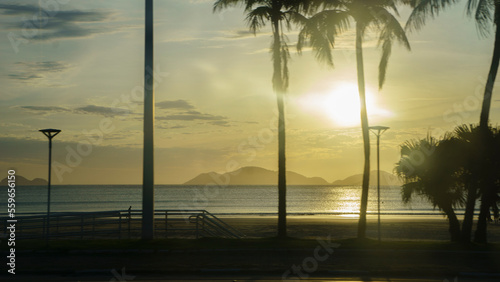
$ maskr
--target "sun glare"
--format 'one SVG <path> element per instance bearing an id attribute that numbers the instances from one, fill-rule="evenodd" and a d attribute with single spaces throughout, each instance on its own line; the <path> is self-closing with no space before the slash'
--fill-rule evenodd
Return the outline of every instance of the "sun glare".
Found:
<path id="1" fill-rule="evenodd" d="M 337 125 L 343 127 L 352 127 L 360 125 L 360 104 L 358 88 L 355 84 L 349 83 L 344 83 L 324 92 L 310 94 L 300 99 L 301 106 L 308 110 L 325 117 Z M 373 116 L 389 116 L 391 112 L 378 108 L 374 97 L 369 89 L 366 90 L 366 100 L 368 113 L 370 118 Z"/>

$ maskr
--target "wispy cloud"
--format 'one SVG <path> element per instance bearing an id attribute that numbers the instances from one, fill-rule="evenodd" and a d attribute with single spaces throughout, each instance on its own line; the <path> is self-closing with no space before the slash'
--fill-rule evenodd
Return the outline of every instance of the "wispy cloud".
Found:
<path id="1" fill-rule="evenodd" d="M 67 108 L 56 106 L 19 106 L 19 108 L 32 112 L 39 114 L 47 115 L 48 114 L 64 112 L 72 112 L 72 110 Z"/>
<path id="2" fill-rule="evenodd" d="M 78 10 L 59 10 L 43 20 L 35 20 L 39 14 L 41 8 L 37 5 L 25 4 L 0 4 L 0 14 L 5 16 L 18 17 L 5 26 L 7 29 L 19 31 L 25 30 L 27 26 L 32 28 L 32 33 L 28 39 L 31 40 L 46 41 L 66 39 L 85 38 L 95 35 L 112 32 L 109 25 L 101 25 L 97 26 L 94 24 L 109 22 L 114 12 L 103 10 L 82 11 Z"/>
<path id="3" fill-rule="evenodd" d="M 89 105 L 81 107 L 75 109 L 75 112 L 78 113 L 89 114 L 100 115 L 104 116 L 109 117 L 120 115 L 130 114 L 130 111 L 125 109 L 117 108 L 107 107 L 92 105 Z"/>
<path id="4" fill-rule="evenodd" d="M 53 76 L 64 72 L 70 70 L 73 66 L 65 62 L 59 61 L 44 61 L 42 62 L 18 62 L 14 63 L 12 68 L 14 69 L 12 73 L 5 75 L 10 79 L 19 81 L 25 83 L 39 84 L 45 79 L 49 79 Z"/>
<path id="5" fill-rule="evenodd" d="M 69 108 L 58 106 L 34 106 L 29 105 L 25 106 L 21 106 L 15 107 L 27 111 L 38 114 L 47 115 L 59 113 L 83 114 L 100 115 L 108 117 L 112 117 L 117 116 L 130 114 L 131 112 L 129 110 L 117 108 L 107 107 L 92 105 L 88 105 L 80 107 L 74 108 Z"/>
<path id="6" fill-rule="evenodd" d="M 180 113 L 178 114 L 174 114 L 162 116 L 157 117 L 158 120 L 180 121 L 187 121 L 204 120 L 208 120 L 212 121 L 216 120 L 218 121 L 227 119 L 227 117 L 217 115 L 207 114 L 196 111 L 189 111 L 187 112 Z"/>
<path id="7" fill-rule="evenodd" d="M 173 101 L 164 101 L 156 103 L 156 107 L 160 109 L 171 109 L 190 110 L 195 108 L 195 107 L 185 100 L 177 100 Z"/>
<path id="8" fill-rule="evenodd" d="M 164 101 L 156 103 L 156 107 L 161 110 L 162 110 L 167 114 L 161 114 L 156 117 L 156 120 L 161 121 L 166 121 L 170 122 L 172 121 L 183 122 L 202 121 L 206 121 L 212 125 L 228 127 L 230 124 L 227 117 L 219 115 L 210 114 L 208 113 L 203 113 L 197 110 L 196 107 L 189 102 L 188 101 L 179 99 L 180 100 Z M 183 128 L 186 126 L 182 125 L 171 126 L 169 125 L 162 125 L 162 128 L 172 129 L 179 128 Z"/>

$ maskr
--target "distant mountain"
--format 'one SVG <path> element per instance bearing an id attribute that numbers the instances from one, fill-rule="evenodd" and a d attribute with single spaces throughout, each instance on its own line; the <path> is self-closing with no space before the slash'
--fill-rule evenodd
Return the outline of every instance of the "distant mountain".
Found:
<path id="1" fill-rule="evenodd" d="M 210 183 L 228 185 L 277 185 L 278 177 L 278 171 L 273 171 L 258 167 L 244 167 L 234 171 L 222 174 L 213 172 L 207 173 L 203 173 L 183 184 L 188 185 L 205 185 Z M 330 185 L 327 181 L 319 177 L 307 177 L 291 171 L 287 171 L 287 185 Z"/>
<path id="2" fill-rule="evenodd" d="M 384 171 L 380 171 L 381 180 L 380 185 L 398 186 L 402 185 L 402 181 L 396 176 L 390 173 Z M 342 180 L 338 180 L 331 183 L 334 185 L 341 185 L 345 186 L 350 185 L 358 185 L 356 186 L 362 185 L 362 180 L 363 176 L 362 174 L 358 174 L 346 178 Z M 370 185 L 377 185 L 377 171 L 373 170 L 370 174 Z"/>
<path id="3" fill-rule="evenodd" d="M 40 178 L 36 178 L 32 180 L 28 180 L 28 179 L 20 175 L 15 175 L 15 180 L 16 186 L 41 186 L 46 185 L 49 183 L 44 179 Z M 7 177 L 0 181 L 0 186 L 8 186 L 8 179 Z"/>

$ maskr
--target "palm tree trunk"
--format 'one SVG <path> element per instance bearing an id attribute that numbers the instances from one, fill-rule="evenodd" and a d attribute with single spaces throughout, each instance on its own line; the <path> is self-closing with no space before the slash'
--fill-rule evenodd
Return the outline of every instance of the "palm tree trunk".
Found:
<path id="1" fill-rule="evenodd" d="M 474 241 L 474 242 L 479 243 L 487 243 L 487 219 L 490 206 L 489 207 L 489 202 L 486 196 L 484 195 L 487 194 L 483 192 L 481 199 L 480 211 L 479 216 L 477 227 L 475 232 Z"/>
<path id="2" fill-rule="evenodd" d="M 458 242 L 460 239 L 460 225 L 457 217 L 451 205 L 448 206 L 444 207 L 443 206 L 443 210 L 447 216 L 449 221 L 449 228 L 450 238 L 451 242 Z"/>
<path id="3" fill-rule="evenodd" d="M 273 51 L 273 65 L 274 69 L 273 78 L 273 86 L 277 96 L 278 113 L 279 117 L 278 124 L 278 202 L 278 238 L 285 238 L 287 235 L 286 220 L 286 173 L 285 140 L 284 95 L 285 90 L 283 86 L 281 52 L 280 22 L 276 17 L 273 21 L 273 34 L 274 38 Z"/>
<path id="4" fill-rule="evenodd" d="M 469 243 L 471 240 L 471 235 L 473 224 L 475 205 L 477 194 L 477 189 L 475 185 L 469 184 L 467 188 L 467 199 L 464 217 L 463 224 L 462 222 L 461 241 L 464 243 Z"/>
<path id="5" fill-rule="evenodd" d="M 488 129 L 489 117 L 493 89 L 498 70 L 500 59 L 500 30 L 497 22 L 496 27 L 494 49 L 493 56 L 485 89 L 481 113 L 480 119 L 481 137 L 485 137 Z M 489 199 L 487 199 L 488 189 L 495 189 L 491 186 L 484 186 L 482 195 L 481 200 L 480 212 L 476 231 L 474 241 L 478 243 L 487 243 L 487 217 L 490 206 L 489 205 Z M 496 18 L 500 8 L 497 3 L 495 6 L 495 18 Z"/>
<path id="6" fill-rule="evenodd" d="M 480 128 L 487 128 L 489 119 L 489 115 L 491 106 L 491 102 L 493 89 L 497 74 L 500 60 L 500 32 L 498 24 L 496 24 L 495 38 L 494 49 L 492 60 L 486 85 L 484 93 L 482 108 L 480 116 Z M 500 7 L 495 6 L 495 14 L 498 13 L 497 9 L 500 9 Z"/>
<path id="7" fill-rule="evenodd" d="M 364 26 L 358 20 L 356 23 L 356 49 L 357 71 L 358 87 L 360 102 L 361 123 L 364 149 L 364 166 L 362 186 L 362 190 L 359 221 L 358 226 L 358 238 L 361 239 L 365 238 L 366 234 L 366 218 L 368 198 L 370 165 L 370 150 L 369 129 L 366 104 L 365 91 L 364 66 L 363 57 L 363 46 L 362 48 L 363 32 Z"/>

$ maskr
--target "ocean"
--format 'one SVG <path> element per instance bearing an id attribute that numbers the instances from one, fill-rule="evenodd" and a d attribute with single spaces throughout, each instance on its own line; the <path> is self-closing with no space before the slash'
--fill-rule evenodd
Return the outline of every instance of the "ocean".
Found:
<path id="1" fill-rule="evenodd" d="M 206 210 L 214 214 L 227 215 L 255 214 L 260 215 L 277 214 L 278 195 L 276 186 L 210 186 L 155 185 L 155 210 L 174 209 L 185 210 L 189 209 Z M 142 190 L 141 185 L 54 185 L 51 190 L 51 212 L 77 212 L 127 210 L 130 206 L 134 210 L 141 210 Z M 361 191 L 361 186 L 288 186 L 287 193 L 287 212 L 292 215 L 338 214 L 345 215 L 357 214 L 359 210 Z M 402 202 L 400 187 L 390 186 L 381 186 L 381 210 L 382 214 L 405 215 L 436 215 L 441 213 L 428 202 L 417 197 L 409 205 Z M 26 213 L 42 213 L 47 211 L 47 186 L 25 186 L 16 188 L 16 214 L 20 215 Z M 377 213 L 377 196 L 376 187 L 370 187 L 368 213 Z M 4 215 L 7 211 L 7 188 L 4 193 L 0 193 L 0 207 L 4 207 L 0 213 Z"/>

